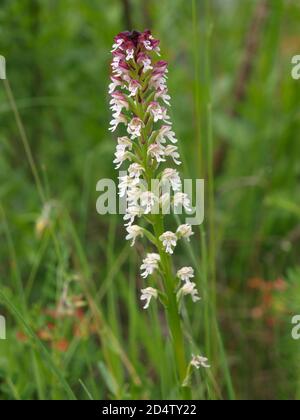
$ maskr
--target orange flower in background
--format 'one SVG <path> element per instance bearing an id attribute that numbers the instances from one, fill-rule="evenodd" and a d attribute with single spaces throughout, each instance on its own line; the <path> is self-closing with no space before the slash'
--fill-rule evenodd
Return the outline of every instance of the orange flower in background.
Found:
<path id="1" fill-rule="evenodd" d="M 16 333 L 16 337 L 17 341 L 24 343 L 28 341 L 28 337 L 21 331 L 17 331 Z"/>
<path id="2" fill-rule="evenodd" d="M 62 339 L 53 343 L 53 348 L 61 352 L 66 352 L 68 350 L 69 346 L 69 341 L 65 339 Z"/>
<path id="3" fill-rule="evenodd" d="M 264 282 L 265 281 L 260 278 L 253 278 L 248 281 L 248 287 L 251 289 L 261 289 L 263 286 Z"/>
<path id="4" fill-rule="evenodd" d="M 288 286 L 287 282 L 283 279 L 279 278 L 274 281 L 267 281 L 259 277 L 255 277 L 248 281 L 248 287 L 254 291 L 257 291 L 259 294 L 260 304 L 257 306 L 251 309 L 250 313 L 252 318 L 256 320 L 264 318 L 266 323 L 271 327 L 275 326 L 278 320 L 278 315 L 282 312 L 282 308 L 276 305 L 276 298 L 278 293 L 282 293 L 287 290 Z"/>

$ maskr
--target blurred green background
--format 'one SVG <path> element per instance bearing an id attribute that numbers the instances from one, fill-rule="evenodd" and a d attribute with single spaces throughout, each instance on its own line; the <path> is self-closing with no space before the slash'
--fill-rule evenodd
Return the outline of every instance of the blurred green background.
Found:
<path id="1" fill-rule="evenodd" d="M 123 0 L 0 0 L 0 54 L 6 57 L 8 81 L 13 95 L 9 96 L 7 82 L 0 80 L 0 289 L 9 302 L 2 300 L 0 312 L 7 320 L 7 341 L 0 341 L 0 399 L 66 398 L 67 393 L 64 378 L 78 398 L 151 398 L 172 398 L 172 367 L 164 348 L 160 316 L 157 312 L 143 313 L 138 298 L 140 256 L 125 243 L 121 216 L 99 216 L 96 212 L 96 183 L 100 178 L 117 178 L 112 162 L 116 139 L 107 131 L 111 116 L 108 107 L 109 60 L 113 37 L 122 30 L 150 28 L 161 41 L 162 57 L 169 62 L 169 88 L 172 99 L 172 117 L 183 159 L 185 177 L 210 177 L 207 105 L 212 100 L 213 156 L 215 207 L 207 209 L 205 228 L 210 234 L 209 221 L 214 221 L 217 280 L 217 313 L 236 396 L 247 399 L 292 399 L 300 397 L 300 343 L 291 339 L 291 317 L 300 312 L 300 270 L 299 253 L 300 231 L 300 144 L 298 138 L 300 127 L 300 82 L 291 78 L 291 57 L 300 53 L 300 6 L 297 0 Z M 23 143 L 22 123 L 25 130 L 46 199 L 41 201 Z M 69 298 L 79 306 L 82 299 L 87 305 L 61 316 L 56 310 L 67 287 Z M 205 346 L 201 312 L 191 306 L 192 324 L 196 341 Z M 204 257 L 200 250 L 200 233 L 193 239 L 193 251 L 202 270 Z M 215 373 L 219 397 L 227 398 L 222 371 Z M 195 385 L 195 398 L 205 397 L 201 382 L 199 377 Z M 17 126 L 15 104 L 22 124 Z M 41 340 L 32 338 L 29 325 Z M 43 356 L 41 342 L 50 352 Z M 187 258 L 182 249 L 177 260 Z M 62 377 L 57 380 L 56 366 Z"/>

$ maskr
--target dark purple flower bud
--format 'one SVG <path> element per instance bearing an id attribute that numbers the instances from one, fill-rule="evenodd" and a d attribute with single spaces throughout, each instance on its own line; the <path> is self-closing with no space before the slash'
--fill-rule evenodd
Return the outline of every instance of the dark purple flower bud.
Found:
<path id="1" fill-rule="evenodd" d="M 166 61 L 161 60 L 156 63 L 155 62 L 154 69 L 154 73 L 155 71 L 158 72 L 163 73 L 167 70 L 168 64 Z"/>

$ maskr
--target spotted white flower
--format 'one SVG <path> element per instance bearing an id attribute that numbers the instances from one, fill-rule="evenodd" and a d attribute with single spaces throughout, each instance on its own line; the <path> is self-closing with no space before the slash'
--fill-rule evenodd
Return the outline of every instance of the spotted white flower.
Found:
<path id="1" fill-rule="evenodd" d="M 120 38 L 113 44 L 111 52 L 114 52 L 121 47 L 121 46 L 124 42 L 124 39 Z"/>
<path id="2" fill-rule="evenodd" d="M 151 102 L 149 105 L 147 110 L 153 117 L 154 122 L 156 122 L 160 120 L 162 120 L 166 123 L 170 123 L 169 122 L 168 120 L 171 118 L 167 115 L 167 110 L 166 108 L 161 106 L 158 102 Z"/>
<path id="3" fill-rule="evenodd" d="M 145 170 L 143 166 L 137 163 L 132 163 L 128 168 L 128 172 L 130 177 L 132 178 L 139 179 L 144 171 Z"/>
<path id="4" fill-rule="evenodd" d="M 133 184 L 131 185 L 130 186 L 127 191 L 127 202 L 128 202 L 130 206 L 136 206 L 140 207 L 140 198 L 143 192 L 141 187 L 142 187 L 138 178 L 130 178 L 133 180 Z M 144 214 L 145 214 L 144 210 L 143 213 Z"/>
<path id="5" fill-rule="evenodd" d="M 113 73 L 119 77 L 121 74 L 119 67 L 121 60 L 121 54 L 116 54 L 113 58 L 111 65 Z"/>
<path id="6" fill-rule="evenodd" d="M 141 131 L 144 126 L 144 124 L 142 120 L 137 117 L 134 117 L 130 122 L 128 125 L 127 130 L 130 135 L 131 135 L 131 139 L 134 139 L 141 136 Z"/>
<path id="7" fill-rule="evenodd" d="M 160 203 L 162 211 L 162 214 L 170 214 L 170 206 L 171 202 L 170 195 L 169 193 L 163 193 L 160 198 Z"/>
<path id="8" fill-rule="evenodd" d="M 122 148 L 117 148 L 116 152 L 115 153 L 115 158 L 113 162 L 114 164 L 115 162 L 116 166 L 115 168 L 118 169 L 120 168 L 124 161 L 129 160 L 131 160 L 131 158 L 128 152 L 126 149 L 121 147 Z"/>
<path id="9" fill-rule="evenodd" d="M 148 276 L 153 274 L 153 272 L 159 268 L 160 257 L 159 254 L 155 253 L 148 253 L 146 257 L 143 261 L 143 263 L 141 266 L 141 275 L 143 278 L 147 278 Z"/>
<path id="10" fill-rule="evenodd" d="M 189 282 L 192 277 L 193 279 L 194 275 L 194 269 L 191 267 L 184 267 L 177 271 L 177 277 L 181 280 L 185 282 Z"/>
<path id="11" fill-rule="evenodd" d="M 127 150 L 125 149 L 131 150 L 132 148 L 132 141 L 126 136 L 122 136 L 124 137 L 118 137 L 118 141 L 117 150 L 123 149 Z"/>
<path id="12" fill-rule="evenodd" d="M 121 65 L 123 65 L 122 60 L 122 54 L 118 53 L 115 53 L 113 59 L 111 63 L 112 73 L 112 75 L 117 78 L 118 78 L 122 76 Z"/>
<path id="13" fill-rule="evenodd" d="M 128 61 L 134 58 L 134 49 L 127 49 L 126 52 L 126 61 Z"/>
<path id="14" fill-rule="evenodd" d="M 191 205 L 190 200 L 187 194 L 186 193 L 178 192 L 174 195 L 174 207 L 177 208 L 181 206 L 187 211 L 191 211 Z"/>
<path id="15" fill-rule="evenodd" d="M 193 366 L 197 369 L 198 369 L 201 367 L 206 368 L 210 368 L 210 366 L 208 363 L 208 358 L 200 356 L 201 355 L 192 355 L 192 359 L 190 363 Z"/>
<path id="16" fill-rule="evenodd" d="M 125 123 L 123 124 L 127 125 L 127 119 L 125 115 L 121 114 L 114 116 L 110 123 L 111 127 L 108 129 L 112 132 L 114 132 L 117 128 L 120 123 Z"/>
<path id="17" fill-rule="evenodd" d="M 126 101 L 126 97 L 120 92 L 116 92 L 111 94 L 112 98 L 110 101 L 110 109 L 112 110 L 113 114 L 113 116 L 117 118 L 121 113 L 124 107 L 127 111 L 129 106 L 127 99 Z"/>
<path id="18" fill-rule="evenodd" d="M 146 71 L 151 70 L 153 69 L 152 62 L 148 55 L 143 53 L 139 53 L 137 60 L 137 63 L 143 65 L 143 73 L 148 72 Z"/>
<path id="19" fill-rule="evenodd" d="M 182 185 L 180 177 L 178 171 L 174 169 L 170 168 L 166 168 L 163 172 L 161 178 L 163 182 L 169 182 L 173 190 L 173 191 L 177 191 L 181 190 Z"/>
<path id="20" fill-rule="evenodd" d="M 173 254 L 173 248 L 175 248 L 177 243 L 177 238 L 176 234 L 170 231 L 166 231 L 168 232 L 163 233 L 159 238 L 165 248 L 165 251 L 170 254 Z"/>
<path id="21" fill-rule="evenodd" d="M 126 62 L 122 59 L 124 55 L 121 53 L 117 53 L 114 57 L 111 64 L 113 75 L 117 77 L 121 77 L 124 81 L 130 82 L 130 68 Z"/>
<path id="22" fill-rule="evenodd" d="M 161 60 L 156 63 L 155 62 L 153 73 L 152 71 L 152 76 L 150 79 L 149 83 L 151 87 L 155 88 L 156 92 L 158 91 L 166 88 L 166 82 L 168 70 L 167 69 L 167 62 Z"/>
<path id="23" fill-rule="evenodd" d="M 144 207 L 144 213 L 147 214 L 151 213 L 151 212 L 153 208 L 157 202 L 157 198 L 153 192 L 149 191 L 144 191 L 140 196 L 140 204 L 143 209 Z"/>
<path id="24" fill-rule="evenodd" d="M 161 98 L 166 105 L 170 106 L 170 100 L 171 98 L 166 87 L 159 87 L 157 90 L 157 91 L 154 98 L 156 100 L 160 98 Z"/>
<path id="25" fill-rule="evenodd" d="M 191 225 L 187 224 L 181 224 L 177 229 L 176 233 L 178 238 L 184 238 L 190 241 L 190 235 L 191 237 L 194 233 L 192 230 L 192 229 Z"/>
<path id="26" fill-rule="evenodd" d="M 141 290 L 142 294 L 140 299 L 143 300 L 147 301 L 146 302 L 143 308 L 143 309 L 147 309 L 149 306 L 151 299 L 153 298 L 157 299 L 158 295 L 158 293 L 157 289 L 151 288 L 153 287 L 149 287 Z"/>
<path id="27" fill-rule="evenodd" d="M 165 141 L 168 140 L 172 143 L 174 144 L 177 143 L 177 139 L 176 139 L 174 131 L 172 131 L 172 128 L 168 125 L 164 125 L 160 128 L 157 139 L 159 142 L 163 144 L 167 142 Z"/>
<path id="28" fill-rule="evenodd" d="M 141 86 L 139 82 L 136 80 L 131 80 L 128 87 L 129 91 L 130 92 L 129 97 L 136 96 L 136 95 L 138 91 Z"/>
<path id="29" fill-rule="evenodd" d="M 182 296 L 191 295 L 192 299 L 192 300 L 194 303 L 200 300 L 202 300 L 201 299 L 198 294 L 198 290 L 196 288 L 196 284 L 192 282 L 188 281 L 181 288 L 178 293 L 179 296 Z"/>
<path id="30" fill-rule="evenodd" d="M 179 154 L 177 146 L 171 145 L 167 145 L 164 150 L 165 156 L 168 156 L 172 158 L 175 164 L 180 165 L 181 163 L 180 158 L 180 154 Z"/>
<path id="31" fill-rule="evenodd" d="M 127 175 L 125 175 L 119 177 L 119 183 L 118 187 L 119 189 L 119 193 L 118 193 L 120 197 L 124 197 L 129 189 L 131 188 L 129 187 L 134 187 L 136 183 L 139 181 Z"/>
<path id="32" fill-rule="evenodd" d="M 131 205 L 127 207 L 126 213 L 123 218 L 125 222 L 125 226 L 127 227 L 132 225 L 133 224 L 136 217 L 140 218 L 144 213 L 143 209 L 140 206 L 136 205 Z"/>
<path id="33" fill-rule="evenodd" d="M 113 75 L 112 77 L 111 75 L 111 83 L 109 85 L 109 94 L 111 95 L 115 90 L 118 86 L 122 86 L 122 81 L 120 77 L 117 77 Z"/>
<path id="34" fill-rule="evenodd" d="M 148 40 L 144 40 L 146 41 L 143 41 L 144 46 L 147 50 L 151 51 L 153 49 L 150 41 Z"/>
<path id="35" fill-rule="evenodd" d="M 158 163 L 161 162 L 165 162 L 165 148 L 159 143 L 152 143 L 148 148 L 148 154 L 153 158 L 155 158 Z"/>
<path id="36" fill-rule="evenodd" d="M 132 246 L 134 245 L 137 238 L 139 237 L 143 237 L 144 233 L 144 229 L 137 225 L 127 226 L 126 230 L 128 234 L 126 237 L 126 240 L 132 240 L 131 245 Z"/>

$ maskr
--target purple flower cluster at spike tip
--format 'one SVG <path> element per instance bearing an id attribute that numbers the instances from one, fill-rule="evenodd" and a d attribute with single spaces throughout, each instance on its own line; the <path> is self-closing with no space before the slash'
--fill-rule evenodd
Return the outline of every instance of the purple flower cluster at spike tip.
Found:
<path id="1" fill-rule="evenodd" d="M 132 174 L 137 174 L 137 176 L 127 176 L 121 179 L 120 195 L 124 196 L 124 189 L 127 190 L 127 212 L 124 219 L 131 225 L 136 217 L 149 213 L 154 205 L 161 204 L 162 197 L 153 197 L 153 194 L 143 188 L 141 181 L 146 181 L 146 175 L 150 170 L 152 177 L 157 178 L 160 165 L 172 160 L 176 165 L 181 165 L 180 156 L 176 145 L 177 141 L 175 134 L 172 130 L 172 124 L 167 107 L 171 105 L 167 87 L 168 63 L 156 57 L 160 54 L 159 41 L 154 38 L 149 30 L 142 32 L 123 32 L 115 37 L 112 49 L 111 76 L 111 82 L 109 86 L 109 92 L 111 96 L 110 105 L 113 117 L 110 123 L 110 131 L 114 132 L 120 124 L 125 126 L 127 136 L 119 137 L 114 162 L 118 170 L 126 161 L 132 163 L 127 170 Z M 175 192 L 181 190 L 181 182 L 178 172 L 168 167 L 161 175 L 161 179 L 164 184 L 169 182 Z M 178 201 L 175 195 L 173 202 Z"/>
<path id="2" fill-rule="evenodd" d="M 111 109 L 113 113 L 110 130 L 115 131 L 119 124 L 122 123 L 128 126 L 128 133 L 131 134 L 132 128 L 132 123 L 135 126 L 137 121 L 130 121 L 134 118 L 140 118 L 142 112 L 151 115 L 155 122 L 161 120 L 167 124 L 171 124 L 165 105 L 170 106 L 170 98 L 166 85 L 167 71 L 167 62 L 161 60 L 155 61 L 155 55 L 160 55 L 159 41 L 154 38 L 148 29 L 143 32 L 134 31 L 132 32 L 123 32 L 117 35 L 114 39 L 114 43 L 111 51 L 113 56 L 111 66 L 112 70 L 111 77 L 111 82 L 109 86 L 109 93 L 111 96 Z M 134 136 L 138 137 L 139 131 L 134 129 Z M 147 105 L 145 109 L 142 108 Z"/>

